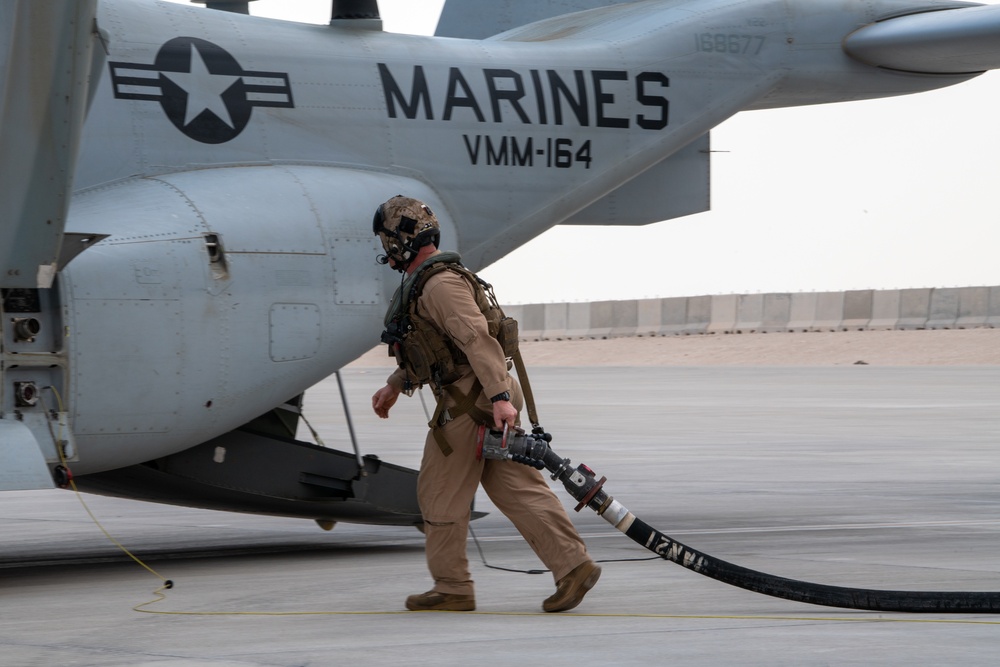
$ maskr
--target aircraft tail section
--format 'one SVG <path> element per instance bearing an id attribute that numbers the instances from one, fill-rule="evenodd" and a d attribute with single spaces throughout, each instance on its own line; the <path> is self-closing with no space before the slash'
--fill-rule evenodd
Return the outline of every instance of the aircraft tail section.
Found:
<path id="1" fill-rule="evenodd" d="M 472 39 L 483 39 L 528 23 L 550 18 L 568 13 L 612 5 L 629 3 L 636 0 L 446 0 L 436 31 L 436 36 Z"/>
<path id="2" fill-rule="evenodd" d="M 95 49 L 96 0 L 22 0 L 0 4 L 0 170 L 5 193 L 0 203 L 0 286 L 7 288 L 49 288 L 59 267 L 59 254 L 89 91 L 88 87 Z"/>

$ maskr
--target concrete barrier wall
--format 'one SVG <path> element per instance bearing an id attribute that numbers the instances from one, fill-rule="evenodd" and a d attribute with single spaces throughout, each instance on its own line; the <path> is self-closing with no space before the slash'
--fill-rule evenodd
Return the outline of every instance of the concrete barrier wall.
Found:
<path id="1" fill-rule="evenodd" d="M 527 340 L 558 340 L 565 339 L 748 333 L 906 329 L 953 329 L 1000 326 L 1000 286 L 992 287 L 932 288 L 893 290 L 860 290 L 837 292 L 722 295 L 581 303 L 529 304 L 504 307 L 506 313 L 518 320 L 521 338 Z"/>
<path id="2" fill-rule="evenodd" d="M 734 333 L 737 317 L 738 295 L 716 295 L 711 297 L 710 312 L 710 322 L 705 332 L 710 334 L 721 333 Z"/>
<path id="3" fill-rule="evenodd" d="M 863 330 L 868 327 L 873 318 L 874 290 L 859 290 L 844 292 L 842 328 L 849 330 Z"/>

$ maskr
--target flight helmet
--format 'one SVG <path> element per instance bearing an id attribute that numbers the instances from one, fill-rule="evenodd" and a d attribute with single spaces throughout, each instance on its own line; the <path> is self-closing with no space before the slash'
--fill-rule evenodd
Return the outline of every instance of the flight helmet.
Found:
<path id="1" fill-rule="evenodd" d="M 422 202 L 413 198 L 398 195 L 389 199 L 378 207 L 373 218 L 373 233 L 379 237 L 386 254 L 379 257 L 379 262 L 385 264 L 392 258 L 396 271 L 404 272 L 418 252 L 420 248 L 429 244 L 439 245 L 440 239 L 440 225 L 432 211 Z"/>

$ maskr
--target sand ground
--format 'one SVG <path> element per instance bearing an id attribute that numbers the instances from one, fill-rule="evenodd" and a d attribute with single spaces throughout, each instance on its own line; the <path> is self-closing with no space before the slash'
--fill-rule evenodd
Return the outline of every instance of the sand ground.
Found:
<path id="1" fill-rule="evenodd" d="M 658 337 L 634 337 L 592 340 L 538 341 L 522 342 L 521 349 L 527 366 L 694 366 L 717 365 L 754 366 L 833 366 L 861 363 L 888 366 L 927 365 L 1000 365 L 1000 329 L 982 328 L 978 329 L 742 334 L 728 334 Z M 379 346 L 352 363 L 356 367 L 392 367 L 395 361 L 388 358 L 384 346 Z"/>

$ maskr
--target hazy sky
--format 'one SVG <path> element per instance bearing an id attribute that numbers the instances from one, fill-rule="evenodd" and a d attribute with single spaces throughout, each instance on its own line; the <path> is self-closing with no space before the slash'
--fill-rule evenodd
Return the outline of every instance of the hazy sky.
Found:
<path id="1" fill-rule="evenodd" d="M 744 113 L 719 126 L 711 135 L 713 154 L 711 212 L 637 228 L 556 227 L 482 272 L 504 303 L 581 301 L 709 294 L 1000 285 L 1000 123 L 1000 74 L 992 72 L 964 84 L 938 91 L 892 99 Z M 379 0 L 385 30 L 421 34 L 433 33 L 442 0 Z M 317 23 L 329 21 L 329 0 L 260 0 L 251 4 L 252 14 Z"/>

